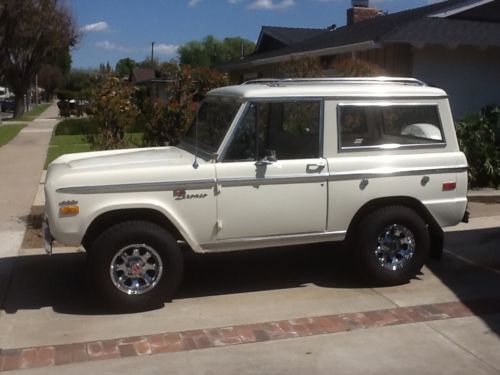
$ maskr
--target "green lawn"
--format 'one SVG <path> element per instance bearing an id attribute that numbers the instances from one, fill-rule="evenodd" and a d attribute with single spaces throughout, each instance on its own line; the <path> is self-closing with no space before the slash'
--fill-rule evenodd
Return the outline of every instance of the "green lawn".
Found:
<path id="1" fill-rule="evenodd" d="M 91 151 L 91 145 L 87 141 L 86 135 L 82 134 L 72 134 L 81 129 L 85 129 L 81 120 L 76 119 L 74 120 L 65 120 L 58 125 L 59 131 L 57 128 L 52 137 L 48 151 L 45 166 L 47 169 L 48 164 L 63 154 L 84 152 Z M 142 133 L 127 133 L 125 137 L 132 147 L 139 147 L 142 141 Z M 70 133 L 68 134 L 59 134 L 62 129 L 64 133 Z"/>
<path id="2" fill-rule="evenodd" d="M 45 111 L 51 104 L 52 103 L 42 103 L 44 104 L 39 104 L 38 106 L 23 114 L 20 118 L 16 119 L 16 121 L 32 121 Z"/>
<path id="3" fill-rule="evenodd" d="M 13 119 L 4 120 L 5 124 L 10 124 L 20 122 L 28 122 L 32 121 L 36 118 L 48 108 L 51 104 L 52 103 L 42 103 L 44 104 L 40 104 L 29 111 L 24 113 L 21 117 Z"/>
<path id="4" fill-rule="evenodd" d="M 6 125 L 0 126 L 0 146 L 7 144 L 10 140 L 11 140 L 19 133 L 21 129 L 25 127 L 25 124 L 16 124 L 14 125 Z"/>

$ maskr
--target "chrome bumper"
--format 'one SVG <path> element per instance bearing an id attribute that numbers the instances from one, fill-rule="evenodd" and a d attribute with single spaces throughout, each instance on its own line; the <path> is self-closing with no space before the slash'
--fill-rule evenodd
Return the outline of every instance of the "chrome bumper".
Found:
<path id="1" fill-rule="evenodd" d="M 45 250 L 48 255 L 52 255 L 53 238 L 50 232 L 49 224 L 47 218 L 45 217 L 42 224 L 42 229 L 43 239 Z"/>

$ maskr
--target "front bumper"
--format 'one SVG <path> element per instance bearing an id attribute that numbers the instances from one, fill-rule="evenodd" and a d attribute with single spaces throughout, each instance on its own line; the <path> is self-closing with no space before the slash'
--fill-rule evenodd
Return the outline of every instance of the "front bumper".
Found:
<path id="1" fill-rule="evenodd" d="M 48 255 L 51 255 L 52 253 L 53 242 L 54 240 L 50 232 L 50 229 L 47 217 L 45 217 L 43 221 L 42 228 L 43 239 L 45 250 Z"/>

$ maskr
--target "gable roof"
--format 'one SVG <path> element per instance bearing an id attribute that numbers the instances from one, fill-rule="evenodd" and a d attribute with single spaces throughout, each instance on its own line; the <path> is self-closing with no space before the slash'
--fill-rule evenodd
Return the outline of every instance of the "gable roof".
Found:
<path id="1" fill-rule="evenodd" d="M 365 49 L 377 46 L 381 43 L 388 42 L 413 43 L 428 43 L 467 44 L 484 46 L 491 45 L 500 47 L 499 37 L 500 33 L 499 23 L 492 23 L 477 21 L 466 21 L 458 19 L 463 12 L 470 12 L 483 6 L 498 6 L 500 0 L 448 0 L 442 2 L 391 14 L 380 16 L 330 31 L 325 32 L 279 49 L 251 55 L 235 63 L 229 63 L 219 67 L 224 70 L 230 70 L 241 67 L 274 63 L 285 60 L 293 56 L 299 57 L 302 55 L 317 56 L 348 52 L 358 49 Z M 460 25 L 465 26 L 462 31 Z M 453 19 L 445 18 L 449 16 Z"/>
<path id="2" fill-rule="evenodd" d="M 256 48 L 256 52 L 263 52 L 267 50 L 266 45 L 270 39 L 271 40 L 271 44 L 285 46 L 305 40 L 325 32 L 327 32 L 327 29 L 296 28 L 283 27 L 262 26 Z"/>

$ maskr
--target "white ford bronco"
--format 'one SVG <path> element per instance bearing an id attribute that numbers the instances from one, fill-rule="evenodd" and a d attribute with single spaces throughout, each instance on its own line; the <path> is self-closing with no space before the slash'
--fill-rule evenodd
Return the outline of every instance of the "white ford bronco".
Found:
<path id="1" fill-rule="evenodd" d="M 197 117 L 178 146 L 120 150 L 63 155 L 49 165 L 45 185 L 46 205 L 44 237 L 47 252 L 51 253 L 53 239 L 68 245 L 81 246 L 87 251 L 94 280 L 109 303 L 131 309 L 143 309 L 171 298 L 179 285 L 183 271 L 183 248 L 198 252 L 218 252 L 343 240 L 346 247 L 355 257 L 362 274 L 378 284 L 404 283 L 416 275 L 430 254 L 440 256 L 443 240 L 442 227 L 452 226 L 467 218 L 467 160 L 459 149 L 447 95 L 443 90 L 429 87 L 414 78 L 370 78 L 261 80 L 212 90 L 200 107 Z"/>

